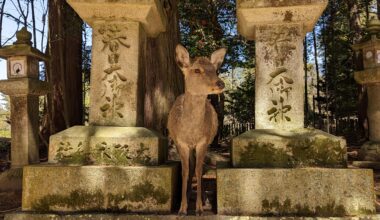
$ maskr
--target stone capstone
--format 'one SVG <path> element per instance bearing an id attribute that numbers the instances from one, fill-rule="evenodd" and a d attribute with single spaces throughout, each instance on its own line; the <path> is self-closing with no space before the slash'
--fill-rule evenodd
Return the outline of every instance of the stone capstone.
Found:
<path id="1" fill-rule="evenodd" d="M 156 165 L 163 163 L 167 154 L 167 139 L 157 133 L 144 128 L 136 127 L 117 127 L 95 126 L 75 126 L 50 137 L 49 154 L 49 163 L 85 165 L 93 164 L 96 165 L 119 165 L 123 166 Z"/>
<path id="2" fill-rule="evenodd" d="M 374 191 L 373 170 L 351 169 L 328 169 L 314 168 L 292 169 L 217 169 L 217 194 L 218 214 L 225 215 L 256 216 L 307 216 L 330 217 L 368 215 L 376 213 L 374 201 L 375 197 Z"/>
<path id="3" fill-rule="evenodd" d="M 99 0 L 94 1 L 90 0 L 67 0 L 68 4 L 78 13 L 81 18 L 92 26 L 96 22 L 100 20 L 103 21 L 132 21 L 141 23 L 150 37 L 156 37 L 160 33 L 166 31 L 166 15 L 160 2 L 156 0 Z"/>
<path id="4" fill-rule="evenodd" d="M 251 130 L 233 139 L 231 152 L 232 156 L 232 163 L 233 167 L 260 168 L 284 168 L 307 167 L 319 167 L 342 168 L 347 167 L 346 144 L 346 140 L 315 129 L 301 129 L 290 131 L 274 130 L 264 129 L 262 130 Z"/>
<path id="5" fill-rule="evenodd" d="M 238 27 L 239 33 L 249 40 L 256 40 L 256 28 L 262 25 L 275 24 L 302 24 L 303 28 L 302 36 L 307 32 L 312 31 L 321 14 L 322 14 L 328 3 L 328 0 L 285 0 L 281 1 L 263 0 L 237 0 L 237 9 Z"/>
<path id="6" fill-rule="evenodd" d="M 126 212 L 163 213 L 169 213 L 172 209 L 174 202 L 174 195 L 177 185 L 177 164 L 152 167 L 89 166 L 48 166 L 44 165 L 26 166 L 24 170 L 23 183 L 24 181 L 22 204 L 22 211 L 51 212 L 101 211 Z"/>

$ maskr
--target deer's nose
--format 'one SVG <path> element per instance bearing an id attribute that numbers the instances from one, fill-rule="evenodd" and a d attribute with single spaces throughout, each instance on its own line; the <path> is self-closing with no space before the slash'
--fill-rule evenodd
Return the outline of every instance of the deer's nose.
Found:
<path id="1" fill-rule="evenodd" d="M 219 89 L 224 89 L 225 87 L 225 83 L 221 80 L 220 80 L 216 82 L 216 86 L 217 85 Z"/>

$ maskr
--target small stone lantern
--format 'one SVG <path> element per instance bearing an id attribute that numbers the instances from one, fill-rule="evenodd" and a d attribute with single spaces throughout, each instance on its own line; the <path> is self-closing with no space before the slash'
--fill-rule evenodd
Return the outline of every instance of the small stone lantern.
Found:
<path id="1" fill-rule="evenodd" d="M 356 82 L 367 87 L 368 97 L 368 107 L 367 111 L 369 128 L 369 139 L 370 141 L 363 145 L 360 152 L 361 159 L 367 161 L 375 161 L 380 162 L 380 36 L 379 38 L 380 30 L 380 20 L 376 17 L 369 22 L 367 29 L 370 35 L 370 39 L 353 46 L 355 53 L 356 68 L 355 77 Z"/>
<path id="2" fill-rule="evenodd" d="M 49 83 L 39 80 L 39 61 L 47 61 L 49 57 L 32 47 L 31 40 L 32 36 L 25 27 L 16 33 L 17 41 L 12 45 L 0 48 L 0 57 L 7 60 L 7 72 L 8 80 L 0 80 L 0 92 L 10 96 L 11 112 L 11 162 L 13 168 L 18 167 L 39 162 L 39 150 L 38 145 L 39 135 L 39 96 L 47 94 L 49 90 Z"/>

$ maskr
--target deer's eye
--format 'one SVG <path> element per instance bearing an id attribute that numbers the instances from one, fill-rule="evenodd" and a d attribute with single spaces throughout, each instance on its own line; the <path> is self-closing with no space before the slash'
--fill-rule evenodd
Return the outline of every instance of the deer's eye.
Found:
<path id="1" fill-rule="evenodd" d="M 199 69 L 195 69 L 194 72 L 198 74 L 202 73 L 201 72 L 201 70 Z"/>

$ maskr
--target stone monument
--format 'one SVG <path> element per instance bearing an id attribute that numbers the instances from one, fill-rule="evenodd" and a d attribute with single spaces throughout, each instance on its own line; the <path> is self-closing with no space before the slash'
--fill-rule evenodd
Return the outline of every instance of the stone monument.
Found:
<path id="1" fill-rule="evenodd" d="M 346 143 L 344 139 L 313 129 L 304 129 L 304 98 L 303 41 L 307 32 L 312 30 L 315 24 L 327 5 L 328 0 L 308 0 L 286 1 L 254 0 L 237 0 L 238 31 L 248 39 L 256 41 L 256 79 L 255 122 L 256 130 L 249 131 L 233 139 L 231 152 L 232 168 L 220 166 L 217 170 L 217 195 L 218 213 L 228 215 L 325 216 L 348 216 L 375 213 L 373 182 L 373 174 L 371 170 L 347 170 Z"/>
<path id="2" fill-rule="evenodd" d="M 26 28 L 22 28 L 20 31 L 16 32 L 17 41 L 12 45 L 6 46 L 0 49 L 0 57 L 7 59 L 7 80 L 0 80 L 0 91 L 10 96 L 11 116 L 11 169 L 5 172 L 0 175 L 0 203 L 7 203 L 11 200 L 17 201 L 15 203 L 21 202 L 22 178 L 22 168 L 26 165 L 39 163 L 39 96 L 47 94 L 50 90 L 49 83 L 39 80 L 39 61 L 47 61 L 48 57 L 36 49 L 32 47 L 31 34 Z"/>
<path id="3" fill-rule="evenodd" d="M 36 212 L 81 212 L 92 211 L 97 212 L 104 211 L 151 213 L 170 213 L 173 207 L 174 194 L 177 178 L 177 164 L 164 164 L 166 158 L 167 140 L 159 134 L 143 127 L 143 119 L 145 55 L 145 44 L 147 37 L 155 37 L 166 29 L 166 19 L 161 3 L 156 0 L 146 0 L 142 1 L 130 0 L 111 1 L 107 0 L 90 1 L 86 0 L 66 0 L 80 16 L 93 28 L 91 81 L 90 102 L 90 126 L 76 126 L 51 136 L 49 150 L 49 164 L 24 167 L 24 183 L 22 210 Z"/>
<path id="4" fill-rule="evenodd" d="M 369 23 L 367 29 L 370 35 L 370 39 L 364 39 L 364 41 L 353 46 L 355 53 L 356 66 L 357 72 L 355 72 L 355 79 L 358 83 L 367 87 L 368 97 L 368 107 L 367 111 L 369 128 L 369 141 L 361 147 L 360 153 L 359 155 L 362 160 L 366 161 L 377 162 L 380 164 L 380 38 L 378 38 L 380 31 L 380 22 L 376 15 Z"/>

